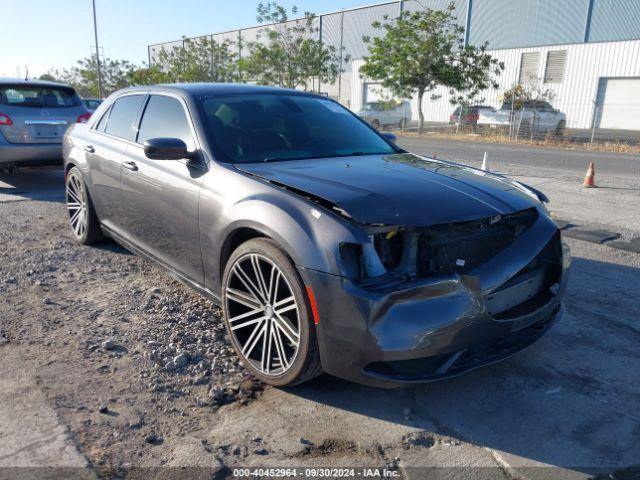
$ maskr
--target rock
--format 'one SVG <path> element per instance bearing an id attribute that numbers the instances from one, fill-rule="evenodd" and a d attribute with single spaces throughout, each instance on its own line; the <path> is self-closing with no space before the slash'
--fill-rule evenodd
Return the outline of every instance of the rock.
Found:
<path id="1" fill-rule="evenodd" d="M 164 439 L 160 436 L 156 435 L 155 432 L 151 432 L 145 437 L 144 442 L 153 445 L 159 445 L 163 443 Z"/>
<path id="2" fill-rule="evenodd" d="M 431 448 L 436 444 L 435 439 L 431 433 L 424 431 L 419 431 L 417 432 L 412 432 L 406 435 L 402 439 L 402 444 L 405 449 L 409 449 L 415 447 Z"/>
<path id="3" fill-rule="evenodd" d="M 13 284 L 17 282 L 16 277 L 13 277 L 13 276 L 6 279 L 5 283 L 9 284 Z"/>
<path id="4" fill-rule="evenodd" d="M 225 397 L 225 393 L 223 389 L 219 388 L 212 388 L 209 392 L 209 396 L 210 396 L 214 404 L 222 404 L 224 401 Z"/>
<path id="5" fill-rule="evenodd" d="M 116 345 L 114 341 L 111 339 L 105 340 L 102 344 L 103 349 L 108 351 L 114 349 Z"/>
<path id="6" fill-rule="evenodd" d="M 53 304 L 53 301 L 49 298 L 44 298 L 43 300 L 43 304 L 48 305 L 49 305 Z"/>
<path id="7" fill-rule="evenodd" d="M 144 419 L 140 416 L 133 419 L 128 422 L 128 427 L 132 429 L 138 429 L 142 428 L 144 424 Z"/>
<path id="8" fill-rule="evenodd" d="M 105 414 L 109 413 L 109 409 L 107 405 L 100 405 L 98 411 L 99 413 L 104 414 Z"/>
<path id="9" fill-rule="evenodd" d="M 313 444 L 313 442 L 307 439 L 301 437 L 299 440 L 301 444 L 309 446 L 312 446 Z"/>
<path id="10" fill-rule="evenodd" d="M 254 449 L 254 454 L 259 455 L 268 455 L 268 450 L 264 448 Z"/>
<path id="11" fill-rule="evenodd" d="M 188 356 L 184 351 L 172 359 L 176 369 L 177 368 L 178 369 L 183 367 L 186 366 L 189 361 L 189 357 Z"/>

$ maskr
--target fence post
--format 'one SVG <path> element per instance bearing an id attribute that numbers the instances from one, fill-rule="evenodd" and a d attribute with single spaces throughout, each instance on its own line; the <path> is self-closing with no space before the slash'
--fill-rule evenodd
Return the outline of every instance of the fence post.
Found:
<path id="1" fill-rule="evenodd" d="M 595 107 L 593 120 L 592 124 L 592 128 L 590 140 L 590 144 L 592 145 L 594 141 L 596 127 L 596 123 L 598 118 L 599 107 L 597 104 Z"/>
<path id="2" fill-rule="evenodd" d="M 323 47 L 323 15 L 319 15 L 319 43 L 320 51 Z M 321 53 L 323 52 L 319 51 L 318 66 L 318 93 L 321 93 Z"/>
<path id="3" fill-rule="evenodd" d="M 340 68 L 339 67 L 338 88 L 338 101 L 341 102 L 342 98 L 342 84 L 343 62 L 343 51 L 344 47 L 343 43 L 344 21 L 344 11 L 341 12 L 340 31 L 340 43 L 339 52 L 340 58 L 339 62 Z"/>

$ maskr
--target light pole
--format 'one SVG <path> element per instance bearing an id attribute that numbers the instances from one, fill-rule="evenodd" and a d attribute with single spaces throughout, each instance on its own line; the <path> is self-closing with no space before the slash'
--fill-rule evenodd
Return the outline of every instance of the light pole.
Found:
<path id="1" fill-rule="evenodd" d="M 102 92 L 101 64 L 100 64 L 98 39 L 97 26 L 96 15 L 95 0 L 92 0 L 93 9 L 94 31 L 95 42 L 96 52 L 97 78 L 99 99 L 103 97 Z"/>

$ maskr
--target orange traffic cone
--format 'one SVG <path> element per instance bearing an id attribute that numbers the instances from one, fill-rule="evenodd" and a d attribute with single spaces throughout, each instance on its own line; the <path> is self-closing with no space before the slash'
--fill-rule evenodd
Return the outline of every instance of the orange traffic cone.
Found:
<path id="1" fill-rule="evenodd" d="M 595 182 L 595 167 L 593 162 L 592 161 L 589 165 L 583 184 L 583 186 L 589 188 L 596 187 Z"/>

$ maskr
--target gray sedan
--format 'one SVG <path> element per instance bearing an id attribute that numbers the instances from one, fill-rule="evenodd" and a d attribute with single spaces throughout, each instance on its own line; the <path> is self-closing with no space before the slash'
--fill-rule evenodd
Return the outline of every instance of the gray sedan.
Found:
<path id="1" fill-rule="evenodd" d="M 88 124 L 71 126 L 64 139 L 66 191 L 69 222 L 73 236 L 82 245 L 98 241 L 106 235 L 157 263 L 176 278 L 222 306 L 229 339 L 248 370 L 263 381 L 277 386 L 294 385 L 325 372 L 363 383 L 383 387 L 448 378 L 509 357 L 535 342 L 560 318 L 570 256 L 543 204 L 547 197 L 535 189 L 483 171 L 407 153 L 394 144 L 392 135 L 383 135 L 336 102 L 314 94 L 256 86 L 193 84 L 127 89 L 113 94 L 99 107 Z"/>
<path id="2" fill-rule="evenodd" d="M 85 107 L 73 88 L 66 85 L 51 82 L 32 80 L 0 79 L 0 166 L 10 166 L 54 165 L 62 163 L 62 139 L 68 126 L 78 122 L 86 122 L 91 114 Z"/>

